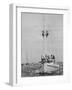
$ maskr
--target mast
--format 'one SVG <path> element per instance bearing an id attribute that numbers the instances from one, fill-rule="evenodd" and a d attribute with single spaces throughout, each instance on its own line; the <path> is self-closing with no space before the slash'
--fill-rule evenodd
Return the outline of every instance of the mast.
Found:
<path id="1" fill-rule="evenodd" d="M 43 25 L 42 36 L 43 42 L 42 40 L 43 44 L 43 48 L 42 46 L 43 50 L 43 55 L 47 54 L 48 53 L 47 48 L 47 39 L 49 34 L 47 29 L 46 31 L 46 24 L 45 19 L 45 15 L 43 13 Z"/>

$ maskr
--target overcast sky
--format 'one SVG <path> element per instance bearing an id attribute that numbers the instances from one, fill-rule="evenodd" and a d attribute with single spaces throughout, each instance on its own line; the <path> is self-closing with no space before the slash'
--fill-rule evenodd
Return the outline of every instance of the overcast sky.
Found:
<path id="1" fill-rule="evenodd" d="M 50 54 L 54 54 L 56 58 L 56 61 L 62 61 L 63 55 L 62 56 L 63 52 L 63 15 L 49 14 L 42 14 L 26 13 L 22 13 L 22 50 L 21 48 L 22 52 L 22 63 L 31 62 L 36 62 L 40 61 L 40 58 L 43 53 L 44 53 L 44 48 L 43 50 L 44 44 L 43 44 L 44 42 L 42 36 L 41 36 L 43 28 L 43 25 L 45 25 L 45 28 L 43 29 L 47 30 L 48 30 L 49 34 L 49 35 L 46 42 L 47 44 L 47 53 Z"/>

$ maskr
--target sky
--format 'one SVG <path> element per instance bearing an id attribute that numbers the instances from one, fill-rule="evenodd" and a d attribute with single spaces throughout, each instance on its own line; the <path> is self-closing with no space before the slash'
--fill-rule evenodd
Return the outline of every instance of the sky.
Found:
<path id="1" fill-rule="evenodd" d="M 63 61 L 63 15 L 54 14 L 50 14 L 34 13 L 21 13 L 21 28 L 22 40 L 21 44 L 22 46 L 21 50 L 22 54 L 21 62 L 23 63 L 30 62 L 28 63 L 39 62 L 41 59 L 41 55 L 44 55 L 42 54 L 47 53 L 48 55 L 52 54 L 55 55 L 56 59 L 56 61 Z M 44 40 L 41 34 L 42 34 L 42 30 L 43 30 L 47 31 L 46 30 L 50 33 L 49 34 L 48 38 Z"/>

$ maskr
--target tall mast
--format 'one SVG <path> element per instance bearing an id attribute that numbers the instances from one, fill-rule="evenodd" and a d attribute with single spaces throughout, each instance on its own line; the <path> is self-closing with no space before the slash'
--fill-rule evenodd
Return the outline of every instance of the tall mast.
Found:
<path id="1" fill-rule="evenodd" d="M 43 55 L 47 54 L 48 53 L 47 48 L 47 39 L 49 34 L 47 29 L 46 31 L 46 24 L 45 19 L 45 15 L 43 13 L 43 28 L 42 32 L 43 44 L 43 48 L 42 46 L 43 50 Z"/>
<path id="2" fill-rule="evenodd" d="M 42 54 L 45 55 L 45 15 L 43 13 L 43 19 L 42 20 L 43 24 L 42 37 L 43 40 L 42 43 L 43 41 L 42 46 L 43 44 L 42 49 Z"/>

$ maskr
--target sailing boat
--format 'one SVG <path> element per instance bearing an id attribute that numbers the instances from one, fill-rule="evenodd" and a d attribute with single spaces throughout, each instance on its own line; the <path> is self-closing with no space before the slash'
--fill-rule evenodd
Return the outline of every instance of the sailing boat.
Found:
<path id="1" fill-rule="evenodd" d="M 48 31 L 46 30 L 45 32 L 45 25 L 46 27 L 45 22 L 45 15 L 43 15 L 43 32 L 42 30 L 43 43 L 44 44 L 42 48 L 43 48 L 43 57 L 45 57 L 41 60 L 44 60 L 42 63 L 44 67 L 44 73 L 51 73 L 56 71 L 59 70 L 59 65 L 55 63 L 55 57 L 54 59 L 50 57 L 47 61 L 46 55 L 47 56 L 50 56 L 50 54 L 47 50 L 47 39 L 49 35 Z M 49 59 L 50 62 L 48 62 Z"/>

